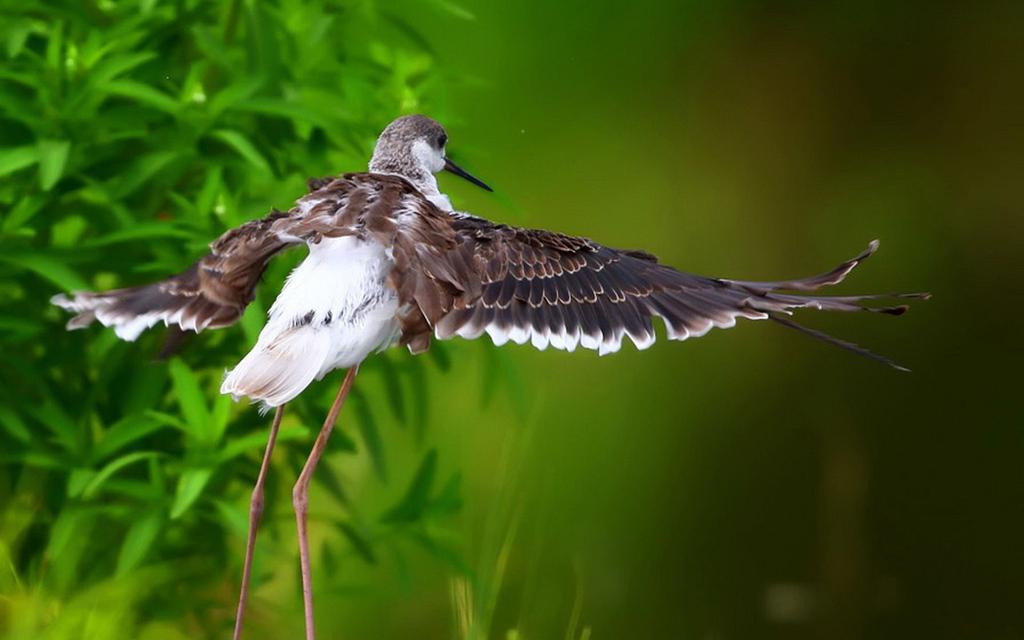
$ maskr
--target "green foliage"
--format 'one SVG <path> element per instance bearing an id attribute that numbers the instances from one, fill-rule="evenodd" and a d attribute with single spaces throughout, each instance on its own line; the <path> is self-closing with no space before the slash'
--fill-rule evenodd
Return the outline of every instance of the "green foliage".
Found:
<path id="1" fill-rule="evenodd" d="M 306 178 L 364 166 L 379 128 L 397 114 L 428 105 L 437 114 L 433 60 L 416 31 L 372 2 L 228 1 L 43 2 L 5 1 L 0 26 L 0 327 L 6 361 L 0 372 L 0 548 L 5 604 L 0 605 L 0 629 L 15 637 L 131 637 L 125 629 L 148 622 L 153 611 L 170 611 L 189 619 L 193 634 L 220 634 L 223 622 L 201 617 L 202 603 L 174 601 L 179 592 L 152 588 L 187 566 L 195 593 L 220 580 L 240 559 L 225 557 L 226 537 L 245 533 L 243 508 L 267 435 L 268 419 L 216 393 L 223 371 L 254 339 L 275 288 L 298 255 L 271 266 L 266 286 L 238 328 L 198 336 L 170 362 L 148 362 L 159 348 L 160 330 L 129 346 L 102 328 L 68 334 L 64 315 L 47 302 L 57 291 L 112 288 L 146 281 L 183 269 L 224 229 L 289 203 L 304 190 Z M 380 562 L 377 546 L 405 537 L 461 568 L 458 557 L 432 535 L 433 522 L 459 508 L 457 475 L 436 492 L 437 454 L 430 450 L 401 501 L 379 519 L 340 519 L 337 526 L 348 551 L 368 562 Z M 412 419 L 421 435 L 426 405 L 422 385 L 427 383 L 422 363 L 391 353 L 366 366 L 350 408 L 359 438 L 336 432 L 333 450 L 366 450 L 380 479 L 387 477 L 384 437 L 368 395 L 388 395 L 396 420 Z M 296 473 L 332 394 L 322 385 L 288 408 L 279 439 L 280 458 Z M 121 607 L 80 626 L 104 593 L 121 594 Z M 316 477 L 339 501 L 348 499 L 329 467 Z M 144 583 L 142 570 L 160 574 L 145 590 L 126 587 Z M 61 625 L 50 625 L 42 611 L 60 611 Z M 447 1 L 435 5 L 446 13 L 462 11 Z"/>

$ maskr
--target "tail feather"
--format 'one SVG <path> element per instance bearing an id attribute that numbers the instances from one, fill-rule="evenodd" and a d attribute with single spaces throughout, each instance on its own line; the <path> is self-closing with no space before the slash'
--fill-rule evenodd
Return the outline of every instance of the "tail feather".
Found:
<path id="1" fill-rule="evenodd" d="M 255 346 L 238 364 L 235 368 L 227 373 L 219 393 L 232 395 L 236 400 L 244 396 L 262 403 L 264 408 L 276 407 L 289 401 L 298 395 L 319 375 L 330 352 L 330 339 L 327 331 L 314 331 L 306 327 L 288 329 L 275 336 L 272 325 L 268 325 Z"/>

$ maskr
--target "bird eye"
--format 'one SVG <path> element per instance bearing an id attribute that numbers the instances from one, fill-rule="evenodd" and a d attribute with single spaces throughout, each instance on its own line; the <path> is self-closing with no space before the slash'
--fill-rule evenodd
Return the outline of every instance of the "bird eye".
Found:
<path id="1" fill-rule="evenodd" d="M 437 144 L 439 149 L 443 149 L 445 146 L 448 139 L 446 134 L 441 134 L 437 140 Z"/>

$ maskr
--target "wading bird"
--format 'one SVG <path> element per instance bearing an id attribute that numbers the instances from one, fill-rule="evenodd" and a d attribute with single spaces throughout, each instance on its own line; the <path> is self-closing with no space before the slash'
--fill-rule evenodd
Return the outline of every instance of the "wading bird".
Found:
<path id="1" fill-rule="evenodd" d="M 613 249 L 581 237 L 504 225 L 454 210 L 434 177 L 444 169 L 486 189 L 490 188 L 446 158 L 447 134 L 440 124 L 422 115 L 400 117 L 385 128 L 376 144 L 368 171 L 310 181 L 310 190 L 287 212 L 276 211 L 225 233 L 210 245 L 210 252 L 183 273 L 153 284 L 104 292 L 54 296 L 53 303 L 76 313 L 67 328 L 81 328 L 96 320 L 129 342 L 157 323 L 195 332 L 232 325 L 242 315 L 269 260 L 282 249 L 305 244 L 310 253 L 288 278 L 253 349 L 224 377 L 221 393 L 248 398 L 276 411 L 251 501 L 248 534 L 234 636 L 241 634 L 256 534 L 263 505 L 263 486 L 285 404 L 335 368 L 348 370 L 292 493 L 297 524 L 307 640 L 315 638 L 307 528 L 307 496 L 310 480 L 361 362 L 374 352 L 399 343 L 415 354 L 426 351 L 432 339 L 476 338 L 487 332 L 496 346 L 510 341 L 572 351 L 579 346 L 605 354 L 617 351 L 626 335 L 641 350 L 655 342 L 654 317 L 662 319 L 669 339 L 682 340 L 734 325 L 737 318 L 768 319 L 900 369 L 890 360 L 790 321 L 793 310 L 870 311 L 900 315 L 906 306 L 870 306 L 877 299 L 928 297 L 924 294 L 837 296 L 801 295 L 784 291 L 810 292 L 839 282 L 878 247 L 877 240 L 858 256 L 819 276 L 783 281 L 745 281 L 689 275 L 659 263 L 653 255 L 642 251 Z"/>

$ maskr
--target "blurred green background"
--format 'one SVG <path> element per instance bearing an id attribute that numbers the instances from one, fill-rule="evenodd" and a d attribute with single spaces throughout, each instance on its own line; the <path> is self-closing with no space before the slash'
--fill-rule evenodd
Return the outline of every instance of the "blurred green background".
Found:
<path id="1" fill-rule="evenodd" d="M 397 349 L 367 363 L 315 482 L 312 528 L 319 632 L 323 638 L 1024 638 L 1024 419 L 1016 333 L 1024 304 L 1019 283 L 1024 153 L 1024 3 L 753 2 L 452 2 L 3 0 L 0 36 L 0 622 L 2 638 L 223 638 L 229 634 L 242 558 L 246 509 L 269 419 L 216 396 L 220 375 L 242 355 L 298 252 L 276 262 L 242 326 L 198 336 L 170 362 L 155 362 L 161 331 L 128 345 L 99 328 L 67 334 L 64 315 L 46 302 L 57 291 L 141 283 L 184 268 L 224 229 L 294 201 L 308 177 L 364 169 L 377 132 L 400 112 L 425 112 L 448 124 L 451 156 L 496 187 L 494 196 L 442 176 L 457 206 L 502 221 L 589 236 L 614 246 L 646 248 L 680 269 L 725 277 L 768 279 L 817 273 L 881 237 L 882 251 L 854 274 L 842 291 L 932 290 L 936 297 L 903 317 L 802 315 L 804 322 L 874 348 L 915 370 L 904 375 L 762 322 L 608 358 L 452 341 L 417 359 Z M 299 637 L 301 605 L 289 490 L 337 384 L 337 374 L 314 387 L 289 411 L 274 462 L 246 638 Z"/>

